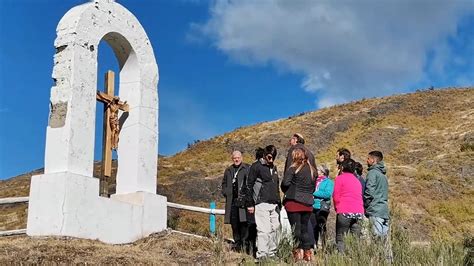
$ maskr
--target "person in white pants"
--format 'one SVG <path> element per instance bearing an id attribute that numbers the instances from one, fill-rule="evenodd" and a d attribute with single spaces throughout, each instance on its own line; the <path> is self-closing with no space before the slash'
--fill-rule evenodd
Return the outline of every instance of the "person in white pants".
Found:
<path id="1" fill-rule="evenodd" d="M 277 236 L 277 232 L 280 225 L 279 218 L 280 207 L 281 205 L 277 167 L 273 163 L 277 153 L 275 146 L 270 145 L 264 148 L 264 156 L 262 160 L 250 168 L 248 179 L 248 185 L 252 194 L 253 206 L 247 208 L 250 213 L 255 213 L 255 219 L 257 227 L 257 251 L 256 255 L 257 259 L 271 258 L 276 256 L 278 241 Z"/>

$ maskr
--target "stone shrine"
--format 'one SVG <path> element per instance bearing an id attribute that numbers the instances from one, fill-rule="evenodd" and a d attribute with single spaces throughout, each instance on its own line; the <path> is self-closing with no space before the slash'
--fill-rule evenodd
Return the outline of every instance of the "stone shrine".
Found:
<path id="1" fill-rule="evenodd" d="M 94 239 L 113 244 L 128 243 L 165 229 L 167 224 L 167 198 L 156 194 L 157 181 L 158 127 L 158 68 L 151 44 L 143 28 L 135 16 L 121 5 L 111 0 L 97 0 L 74 7 L 66 13 L 57 26 L 56 51 L 52 76 L 55 83 L 51 89 L 49 122 L 47 127 L 44 174 L 32 177 L 28 213 L 27 234 L 31 236 L 67 236 Z M 112 48 L 118 61 L 120 70 L 119 89 L 119 97 L 126 100 L 129 107 L 126 119 L 120 127 L 120 141 L 117 148 L 118 163 L 116 193 L 109 198 L 99 196 L 99 179 L 93 177 L 94 138 L 95 134 L 98 47 L 101 40 L 106 41 Z"/>

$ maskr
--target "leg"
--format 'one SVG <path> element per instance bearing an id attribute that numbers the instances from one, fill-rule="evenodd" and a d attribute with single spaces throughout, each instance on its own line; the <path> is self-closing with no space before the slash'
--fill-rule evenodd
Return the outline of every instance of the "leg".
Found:
<path id="1" fill-rule="evenodd" d="M 310 223 L 312 227 L 313 238 L 312 236 L 312 238 L 315 249 L 317 249 L 319 236 L 319 232 L 318 230 L 316 217 L 317 213 L 317 210 L 315 209 L 314 208 L 312 214 L 310 218 Z"/>
<path id="2" fill-rule="evenodd" d="M 248 223 L 246 222 L 240 222 L 240 230 L 242 242 L 242 249 L 243 251 L 248 253 L 249 248 L 250 250 L 249 234 L 248 227 Z"/>
<path id="3" fill-rule="evenodd" d="M 388 231 L 389 223 L 388 219 L 384 219 L 379 217 L 371 216 L 369 219 L 372 226 L 372 230 L 374 235 L 379 237 L 383 237 L 387 235 Z"/>
<path id="4" fill-rule="evenodd" d="M 351 219 L 350 226 L 350 230 L 351 234 L 353 234 L 356 238 L 360 238 L 361 233 L 361 229 L 360 220 L 358 219 Z"/>
<path id="5" fill-rule="evenodd" d="M 336 245 L 339 252 L 344 252 L 345 245 L 344 244 L 344 238 L 345 234 L 349 231 L 350 223 L 351 219 L 348 219 L 341 214 L 337 214 L 336 223 Z"/>
<path id="6" fill-rule="evenodd" d="M 311 215 L 312 217 L 312 212 L 301 212 L 301 237 L 302 247 L 304 251 L 304 260 L 309 262 L 313 260 L 313 246 L 314 246 L 309 235 L 308 226 Z"/>
<path id="7" fill-rule="evenodd" d="M 280 217 L 279 212 L 277 212 L 278 205 L 276 204 L 270 204 L 270 222 L 271 226 L 270 241 L 268 245 L 269 247 L 269 257 L 276 256 L 278 241 L 278 231 L 280 227 Z"/>
<path id="8" fill-rule="evenodd" d="M 300 229 L 301 222 L 300 218 L 301 218 L 300 214 L 297 212 L 287 212 L 288 217 L 290 224 L 292 228 L 293 237 L 295 246 L 299 248 L 301 248 L 300 234 L 301 228 Z"/>
<path id="9" fill-rule="evenodd" d="M 232 205 L 231 210 L 231 215 L 230 220 L 234 242 L 234 246 L 233 248 L 239 252 L 242 245 L 242 242 L 240 228 L 239 208 Z"/>
<path id="10" fill-rule="evenodd" d="M 316 242 L 314 236 L 314 228 L 315 216 L 311 211 L 310 215 L 309 222 L 308 220 L 307 227 L 308 235 L 311 247 L 314 248 Z"/>
<path id="11" fill-rule="evenodd" d="M 302 212 L 300 213 L 301 221 L 301 235 L 300 240 L 301 238 L 302 245 L 301 245 L 304 250 L 308 250 L 312 248 L 313 247 L 312 244 L 309 234 L 308 229 L 308 225 L 312 212 Z"/>
<path id="12" fill-rule="evenodd" d="M 321 236 L 321 244 L 324 249 L 326 246 L 326 233 L 327 231 L 326 226 L 327 218 L 329 214 L 329 212 L 319 210 L 316 217 L 317 224 L 319 233 Z"/>
<path id="13" fill-rule="evenodd" d="M 250 249 L 249 254 L 252 254 L 255 258 L 257 249 L 256 245 L 257 233 L 256 224 L 254 223 L 250 223 L 249 226 L 248 231 L 249 229 L 249 235 Z"/>
<path id="14" fill-rule="evenodd" d="M 265 203 L 261 203 L 255 206 L 255 217 L 257 233 L 257 249 L 256 258 L 262 258 L 269 255 L 269 246 L 271 230 L 270 215 L 270 211 L 268 207 L 269 204 Z"/>

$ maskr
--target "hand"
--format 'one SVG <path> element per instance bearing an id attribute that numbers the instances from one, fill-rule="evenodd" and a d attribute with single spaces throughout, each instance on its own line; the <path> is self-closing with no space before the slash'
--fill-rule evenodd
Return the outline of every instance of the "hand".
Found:
<path id="1" fill-rule="evenodd" d="M 253 207 L 248 207 L 247 210 L 250 214 L 253 214 L 255 210 L 255 208 Z"/>

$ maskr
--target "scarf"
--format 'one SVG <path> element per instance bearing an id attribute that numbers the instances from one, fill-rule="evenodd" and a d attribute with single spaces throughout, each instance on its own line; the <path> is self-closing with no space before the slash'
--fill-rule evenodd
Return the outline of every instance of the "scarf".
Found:
<path id="1" fill-rule="evenodd" d="M 318 178 L 316 180 L 316 191 L 318 190 L 319 186 L 322 182 L 322 181 L 328 177 L 324 176 L 318 176 Z"/>

